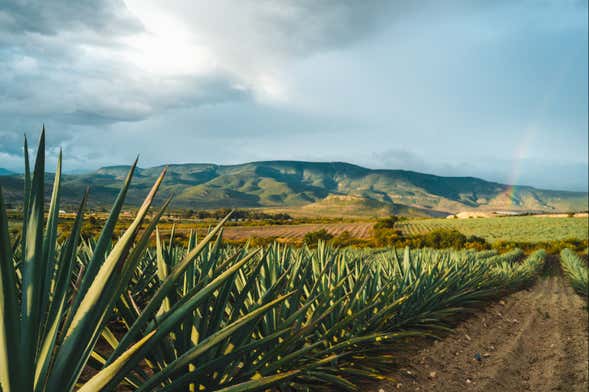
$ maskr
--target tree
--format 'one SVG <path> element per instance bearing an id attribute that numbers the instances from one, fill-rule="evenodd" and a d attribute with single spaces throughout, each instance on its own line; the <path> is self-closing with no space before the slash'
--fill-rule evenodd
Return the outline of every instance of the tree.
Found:
<path id="1" fill-rule="evenodd" d="M 306 233 L 303 239 L 303 242 L 308 245 L 316 245 L 318 241 L 328 241 L 332 239 L 333 235 L 329 233 L 324 229 L 320 229 L 322 230 L 314 231 Z"/>
<path id="2" fill-rule="evenodd" d="M 399 221 L 399 217 L 393 215 L 391 216 L 380 220 L 372 227 L 376 230 L 383 229 L 392 229 L 394 228 L 396 223 Z"/>

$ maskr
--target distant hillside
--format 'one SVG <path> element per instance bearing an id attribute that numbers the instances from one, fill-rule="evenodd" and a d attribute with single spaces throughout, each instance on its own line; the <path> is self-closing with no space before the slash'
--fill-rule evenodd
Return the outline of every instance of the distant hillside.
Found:
<path id="1" fill-rule="evenodd" d="M 316 216 L 335 217 L 339 216 L 356 217 L 385 217 L 393 214 L 398 215 L 420 217 L 434 217 L 447 216 L 447 213 L 424 209 L 410 207 L 400 204 L 394 204 L 358 196 L 348 195 L 330 195 L 325 198 L 313 203 L 307 204 L 295 210 L 297 215 L 308 216 Z M 294 213 L 285 208 L 284 212 Z"/>
<path id="2" fill-rule="evenodd" d="M 546 212 L 587 210 L 588 194 L 583 192 L 573 192 L 542 190 L 525 186 L 514 187 L 471 177 L 444 177 L 403 170 L 374 170 L 342 162 L 322 163 L 291 161 L 267 161 L 233 165 L 193 164 L 169 165 L 167 175 L 160 193 L 161 197 L 175 193 L 174 206 L 197 209 L 227 207 L 303 207 L 308 210 L 341 212 L 362 210 L 368 214 L 381 214 L 390 212 L 414 215 L 436 215 L 467 210 L 501 211 L 542 211 Z M 128 170 L 128 166 L 101 167 L 97 172 L 65 176 L 63 182 L 65 200 L 73 203 L 79 199 L 85 187 L 90 186 L 92 206 L 108 206 L 113 200 Z M 128 203 L 139 204 L 163 167 L 137 169 Z M 14 176 L 0 176 L 0 184 L 7 200 L 18 203 L 22 187 L 22 177 Z"/>
<path id="3" fill-rule="evenodd" d="M 17 174 L 9 170 L 4 168 L 0 168 L 0 176 L 10 175 L 14 175 Z"/>

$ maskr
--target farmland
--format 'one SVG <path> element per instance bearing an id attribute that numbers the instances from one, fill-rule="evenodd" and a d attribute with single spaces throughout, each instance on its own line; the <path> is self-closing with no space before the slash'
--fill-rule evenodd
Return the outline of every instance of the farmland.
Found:
<path id="1" fill-rule="evenodd" d="M 484 238 L 491 243 L 499 241 L 536 242 L 546 242 L 570 239 L 585 240 L 589 238 L 589 222 L 587 218 L 525 216 L 523 217 L 500 217 L 468 219 L 424 219 L 400 220 L 395 227 L 405 235 L 410 236 L 428 233 L 437 230 L 456 230 L 468 236 L 472 235 Z M 293 222 L 286 224 L 274 223 L 270 224 L 265 221 L 252 221 L 245 225 L 241 222 L 228 222 L 224 230 L 224 238 L 233 241 L 244 241 L 251 238 L 273 238 L 286 242 L 296 243 L 301 241 L 306 233 L 323 230 L 334 236 L 347 232 L 354 238 L 366 240 L 373 236 L 373 227 L 377 220 L 355 220 L 335 221 L 327 219 L 310 219 L 308 223 Z M 194 229 L 201 234 L 205 234 L 208 228 L 215 224 L 215 220 L 198 221 L 186 219 L 161 219 L 160 228 L 161 233 L 170 233 L 173 226 L 177 233 L 187 234 Z M 94 219 L 94 224 L 97 229 L 108 217 L 104 214 L 90 213 L 86 218 Z M 132 221 L 127 217 L 122 217 L 114 233 L 119 234 Z M 69 214 L 61 220 L 64 229 L 70 227 L 74 220 L 74 215 Z M 15 231 L 21 224 L 14 217 L 9 217 L 11 226 Z M 84 226 L 92 232 L 92 224 Z"/>
<path id="2" fill-rule="evenodd" d="M 429 233 L 436 230 L 456 230 L 465 235 L 481 237 L 491 243 L 502 241 L 511 241 L 525 243 L 547 242 L 573 239 L 583 241 L 589 238 L 589 221 L 583 217 L 574 218 L 564 217 L 524 216 L 522 217 L 498 217 L 467 219 L 419 219 L 401 220 L 394 226 L 406 236 L 412 236 Z M 271 223 L 261 220 L 247 223 L 235 221 L 227 222 L 224 232 L 224 239 L 231 241 L 245 241 L 252 238 L 263 239 L 273 239 L 289 243 L 300 243 L 307 233 L 324 230 L 334 237 L 346 232 L 353 238 L 361 240 L 370 240 L 374 234 L 373 227 L 377 220 L 355 220 L 349 219 L 342 221 L 312 218 L 307 223 L 291 222 L 287 224 Z M 203 236 L 215 221 L 210 219 L 202 221 L 178 218 L 170 219 L 162 218 L 159 227 L 161 234 L 169 234 L 174 227 L 175 232 L 186 237 L 193 230 Z M 95 234 L 108 217 L 104 214 L 91 213 L 86 215 L 86 220 L 90 219 L 94 224 L 85 223 L 83 232 L 85 236 Z M 124 228 L 132 222 L 128 217 L 122 217 L 115 230 L 115 235 L 120 235 Z M 75 215 L 69 214 L 61 219 L 61 229 L 65 230 L 73 224 Z M 20 229 L 20 222 L 12 216 L 10 220 L 10 226 L 13 231 Z"/>
<path id="3" fill-rule="evenodd" d="M 525 216 L 521 217 L 482 218 L 468 219 L 428 219 L 399 222 L 399 228 L 405 233 L 411 235 L 424 233 L 439 229 L 455 229 L 466 235 L 474 235 L 482 237 L 491 242 L 500 241 L 538 242 L 545 241 L 561 240 L 570 238 L 581 239 L 587 239 L 589 235 L 589 226 L 587 218 L 547 217 Z"/>
<path id="4" fill-rule="evenodd" d="M 106 390 L 244 392 L 271 389 L 287 391 L 319 389 L 356 391 L 362 385 L 400 379 L 404 363 L 397 362 L 411 353 L 411 346 L 444 336 L 458 321 L 511 294 L 522 297 L 509 314 L 511 324 L 522 324 L 514 336 L 514 344 L 505 344 L 490 372 L 502 373 L 510 357 L 523 376 L 515 376 L 515 385 L 530 389 L 530 377 L 526 369 L 534 354 L 522 362 L 518 346 L 529 352 L 542 343 L 560 345 L 562 336 L 570 334 L 563 369 L 587 362 L 581 317 L 586 293 L 587 264 L 569 249 L 562 252 L 568 282 L 559 271 L 558 259 L 539 248 L 526 254 L 519 248 L 501 254 L 496 250 L 335 247 L 323 241 L 301 246 L 273 243 L 260 245 L 226 243 L 224 239 L 263 236 L 297 239 L 312 230 L 362 237 L 372 235 L 374 221 L 258 226 L 227 226 L 231 213 L 205 230 L 205 221 L 190 229 L 188 222 L 160 222 L 170 202 L 170 197 L 156 210 L 152 205 L 167 172 L 163 169 L 139 209 L 119 220 L 134 170 L 131 166 L 108 216 L 85 215 L 88 193 L 83 194 L 77 213 L 64 226 L 59 214 L 61 166 L 59 157 L 48 209 L 45 205 L 43 133 L 32 174 L 27 156 L 23 210 L 9 221 L 0 187 L 0 355 L 0 386 L 3 391 L 54 392 L 69 391 L 94 392 Z M 514 231 L 545 222 L 542 218 L 502 218 Z M 476 379 L 477 390 L 496 390 L 500 385 L 492 377 Z M 557 316 L 547 340 L 540 339 L 542 321 L 550 318 Z M 550 355 L 536 360 L 540 374 L 553 366 Z M 588 380 L 578 365 L 575 385 L 585 389 Z M 559 388 L 562 378 L 547 375 L 546 383 Z M 514 327 L 492 329 L 503 337 Z M 409 228 L 427 221 L 402 222 Z M 493 233 L 493 225 L 486 224 L 484 234 Z M 460 372 L 447 372 L 446 376 L 463 377 Z M 549 280 L 541 277 L 549 270 L 554 272 Z M 488 338 L 470 332 L 482 343 Z M 568 303 L 567 312 L 562 312 L 561 301 Z M 457 381 L 449 378 L 443 385 L 450 386 Z M 187 241 L 175 241 L 181 232 Z M 90 223 L 84 236 L 85 217 Z M 566 223 L 586 221 L 566 218 Z"/>
<path id="5" fill-rule="evenodd" d="M 402 221 L 398 222 L 396 227 L 407 235 L 422 234 L 441 229 L 449 230 L 454 229 L 466 235 L 473 235 L 485 238 L 488 242 L 503 241 L 536 242 L 570 239 L 588 239 L 589 224 L 587 218 L 555 218 L 526 216 L 521 217 L 484 218 L 470 219 L 422 219 Z M 315 223 L 296 225 L 246 226 L 230 226 L 225 229 L 225 238 L 233 240 L 242 240 L 252 237 L 274 237 L 291 241 L 300 241 L 306 233 L 323 229 L 333 235 L 338 235 L 347 230 L 353 237 L 363 239 L 370 238 L 374 221 L 356 221 L 358 222 L 326 223 Z"/>
<path id="6" fill-rule="evenodd" d="M 335 236 L 347 231 L 355 238 L 363 239 L 370 238 L 372 231 L 373 222 L 353 222 L 351 223 L 337 223 L 315 224 L 291 225 L 266 226 L 250 227 L 245 226 L 229 227 L 225 230 L 225 238 L 232 240 L 240 240 L 252 237 L 274 237 L 291 241 L 301 241 L 306 233 L 323 229 Z"/>

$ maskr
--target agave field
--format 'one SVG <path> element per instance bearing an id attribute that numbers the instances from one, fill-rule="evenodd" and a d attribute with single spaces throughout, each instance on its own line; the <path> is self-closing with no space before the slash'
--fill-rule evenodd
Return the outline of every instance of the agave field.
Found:
<path id="1" fill-rule="evenodd" d="M 160 236 L 157 225 L 171 199 L 151 213 L 153 200 L 166 173 L 162 171 L 132 222 L 116 242 L 111 240 L 136 165 L 132 166 L 98 238 L 81 238 L 80 233 L 87 196 L 82 195 L 75 223 L 63 242 L 58 242 L 58 214 L 60 203 L 61 157 L 59 159 L 49 205 L 45 207 L 45 179 L 44 132 L 31 170 L 25 141 L 25 165 L 24 215 L 20 234 L 11 235 L 0 188 L 0 389 L 5 392 L 37 392 L 133 390 L 140 391 L 221 391 L 338 389 L 355 390 L 361 382 L 391 377 L 391 361 L 412 338 L 439 334 L 469 310 L 483 306 L 486 302 L 533 283 L 543 267 L 545 254 L 542 250 L 525 257 L 520 250 L 507 253 L 419 249 L 335 249 L 321 243 L 315 248 L 298 248 L 275 244 L 267 247 L 231 246 L 222 243 L 224 219 L 201 238 L 192 233 L 186 246 L 173 245 L 174 232 Z M 155 247 L 148 245 L 155 236 Z"/>
<path id="2" fill-rule="evenodd" d="M 519 216 L 514 217 L 499 217 L 464 219 L 424 219 L 401 221 L 396 225 L 406 234 L 411 235 L 427 233 L 439 229 L 455 229 L 466 235 L 474 235 L 484 238 L 490 242 L 503 241 L 532 242 L 542 242 L 571 239 L 588 240 L 589 221 L 585 218 Z"/>

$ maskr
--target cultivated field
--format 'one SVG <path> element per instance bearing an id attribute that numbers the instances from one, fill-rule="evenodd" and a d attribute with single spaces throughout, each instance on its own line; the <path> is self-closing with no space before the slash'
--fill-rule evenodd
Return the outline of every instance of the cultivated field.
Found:
<path id="1" fill-rule="evenodd" d="M 523 216 L 523 217 L 480 218 L 466 219 L 430 219 L 403 221 L 398 223 L 398 227 L 406 234 L 412 235 L 425 233 L 438 229 L 455 229 L 466 235 L 474 235 L 482 237 L 490 242 L 501 241 L 536 242 L 560 240 L 572 238 L 584 240 L 588 238 L 589 222 L 587 218 L 549 217 Z"/>
<path id="2" fill-rule="evenodd" d="M 587 218 L 545 217 L 526 216 L 526 217 L 479 218 L 473 219 L 421 219 L 397 222 L 396 226 L 406 235 L 422 234 L 439 229 L 455 229 L 466 235 L 474 235 L 485 238 L 489 242 L 501 241 L 536 242 L 575 239 L 583 240 L 588 238 L 589 223 Z M 323 229 L 336 236 L 347 230 L 354 238 L 366 239 L 371 237 L 374 221 L 314 224 L 253 226 L 230 226 L 226 228 L 224 234 L 227 239 L 234 240 L 244 240 L 251 237 L 268 238 L 272 237 L 292 241 L 301 241 L 306 233 Z"/>
<path id="3" fill-rule="evenodd" d="M 332 247 L 330 243 L 317 242 L 305 247 L 274 243 L 263 246 L 224 243 L 220 233 L 229 216 L 198 238 L 194 232 L 184 241 L 176 241 L 159 223 L 167 205 L 148 214 L 166 172 L 161 173 L 138 212 L 118 222 L 133 172 L 132 167 L 108 218 L 89 220 L 88 236 L 82 235 L 86 194 L 73 221 L 60 227 L 60 157 L 49 208 L 45 209 L 44 155 L 41 147 L 32 173 L 28 173 L 21 222 L 10 227 L 0 188 L 0 390 L 29 392 L 168 391 L 218 391 L 227 392 L 335 390 L 357 391 L 359 387 L 411 375 L 403 384 L 411 390 L 444 390 L 509 391 L 587 390 L 586 302 L 588 286 L 586 260 L 568 248 L 561 253 L 563 275 L 557 258 L 540 249 L 525 255 L 520 248 L 502 254 L 495 250 Z M 253 227 L 227 227 L 226 237 L 264 235 L 298 238 L 308 231 L 324 229 L 336 235 L 348 230 L 354 236 L 368 236 L 373 222 Z M 412 356 L 415 345 L 444 334 L 474 313 L 482 317 L 482 328 L 469 328 L 475 317 L 455 329 L 468 343 L 450 338 L 431 350 L 435 355 Z M 540 218 L 496 220 L 514 231 L 545 221 Z M 429 379 L 419 379 L 408 367 L 417 366 L 421 375 L 429 367 Z M 502 311 L 492 304 L 514 292 Z M 404 385 L 390 384 L 385 389 L 400 389 Z M 584 221 L 564 218 L 563 224 Z M 429 384 L 439 374 L 439 385 Z M 488 222 L 484 233 L 494 232 Z M 548 265 L 553 274 L 545 279 Z"/>
<path id="4" fill-rule="evenodd" d="M 347 231 L 355 238 L 366 239 L 371 237 L 373 222 L 353 222 L 351 223 L 338 223 L 316 224 L 286 225 L 258 226 L 226 227 L 224 234 L 225 238 L 232 240 L 241 240 L 253 237 L 267 238 L 272 237 L 292 241 L 302 240 L 306 233 L 323 229 L 335 236 Z"/>

